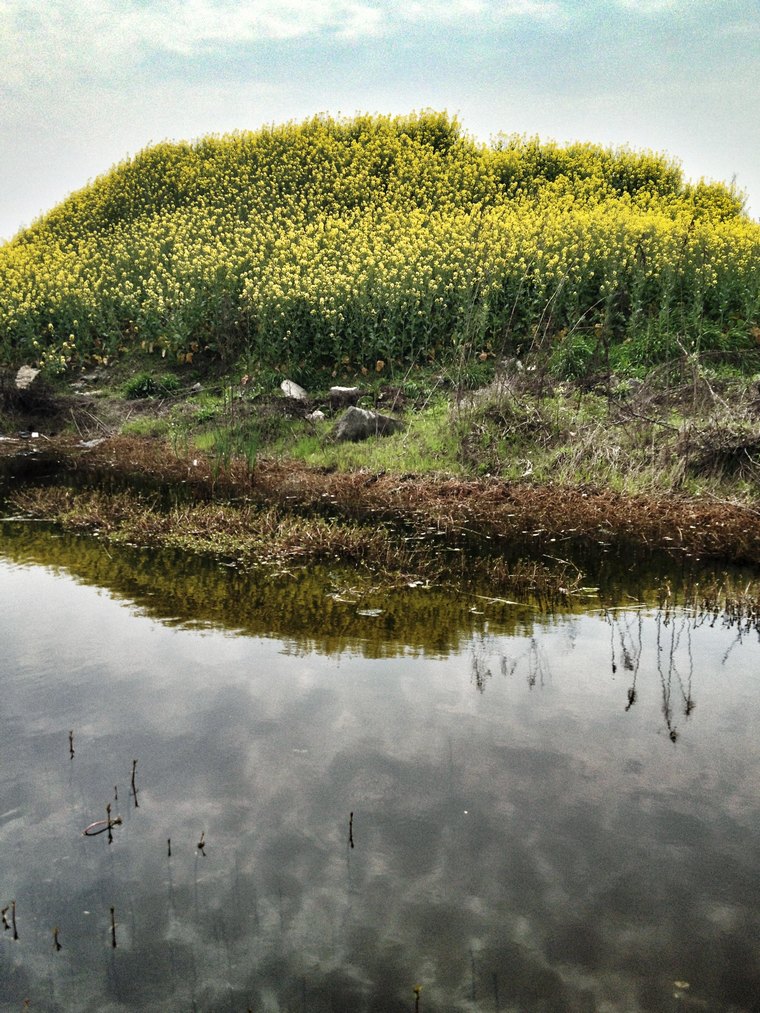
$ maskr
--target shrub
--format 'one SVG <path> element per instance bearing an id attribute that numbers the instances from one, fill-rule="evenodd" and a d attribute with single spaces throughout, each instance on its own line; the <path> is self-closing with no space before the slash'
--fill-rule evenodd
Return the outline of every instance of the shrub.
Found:
<path id="1" fill-rule="evenodd" d="M 123 393 L 126 398 L 131 400 L 156 396 L 165 396 L 178 391 L 181 385 L 179 379 L 171 374 L 165 374 L 156 378 L 146 372 L 140 372 L 128 380 L 123 387 Z"/>

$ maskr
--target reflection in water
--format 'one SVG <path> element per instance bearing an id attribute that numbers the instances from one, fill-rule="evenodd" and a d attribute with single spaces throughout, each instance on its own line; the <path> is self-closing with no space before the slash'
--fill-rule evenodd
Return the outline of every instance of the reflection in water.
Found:
<path id="1" fill-rule="evenodd" d="M 33 554 L 8 538 L 0 574 L 4 607 L 0 619 L 0 900 L 9 928 L 0 932 L 0 1007 L 57 1010 L 187 1010 L 658 1011 L 666 1009 L 755 1010 L 760 989 L 756 944 L 760 931 L 760 793 L 757 786 L 758 638 L 669 609 L 612 609 L 543 620 L 526 609 L 472 616 L 470 601 L 421 598 L 415 589 L 372 618 L 296 582 L 277 594 L 212 566 L 151 566 L 142 556 L 46 535 L 57 572 L 19 560 Z M 188 617 L 193 603 L 218 590 L 227 627 L 247 632 L 233 636 L 211 625 L 220 605 L 205 602 L 202 628 L 155 621 L 159 616 Z M 104 816 L 123 820 L 113 833 L 84 838 L 81 830 Z M 304 605 L 313 629 L 300 626 L 292 600 Z M 79 584 L 59 568 L 74 565 L 78 545 L 85 556 L 75 568 Z M 104 585 L 138 606 L 120 604 L 99 589 Z"/>
<path id="2" fill-rule="evenodd" d="M 0 542 L 5 558 L 20 563 L 37 563 L 66 570 L 84 583 L 107 588 L 114 594 L 134 602 L 142 612 L 165 623 L 211 627 L 220 626 L 249 635 L 277 636 L 287 641 L 293 653 L 324 652 L 330 654 L 350 649 L 375 657 L 420 651 L 436 654 L 456 650 L 471 631 L 491 620 L 516 631 L 532 623 L 533 609 L 489 598 L 487 616 L 474 595 L 457 593 L 447 588 L 418 586 L 390 593 L 383 588 L 352 587 L 355 576 L 335 568 L 318 567 L 278 574 L 242 573 L 226 564 L 167 551 L 107 546 L 94 538 L 54 532 L 42 524 L 0 520 Z"/>

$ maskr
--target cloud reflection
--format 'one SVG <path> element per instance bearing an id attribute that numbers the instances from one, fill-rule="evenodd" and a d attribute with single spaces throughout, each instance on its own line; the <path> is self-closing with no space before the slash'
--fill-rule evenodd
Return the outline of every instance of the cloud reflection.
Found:
<path id="1" fill-rule="evenodd" d="M 630 671 L 610 672 L 610 627 L 599 614 L 533 628 L 529 635 L 495 630 L 445 657 L 378 657 L 286 653 L 279 641 L 165 627 L 69 579 L 37 568 L 2 568 L 2 581 L 14 591 L 1 618 L 0 785 L 1 897 L 19 901 L 19 943 L 0 937 L 0 1001 L 13 1008 L 27 997 L 47 1009 L 196 1009 L 410 1010 L 420 983 L 422 1010 L 661 1010 L 672 997 L 673 980 L 689 981 L 689 995 L 714 1010 L 749 1009 L 759 982 L 749 942 L 760 930 L 758 795 L 747 750 L 757 714 L 757 643 L 733 650 L 729 695 L 720 661 L 733 634 L 719 629 L 692 630 L 693 681 L 701 703 L 675 749 L 662 723 L 656 618 L 642 617 L 636 708 L 624 710 Z M 123 825 L 114 830 L 114 844 L 80 834 L 111 798 L 117 784 Z M 491 673 L 484 693 L 473 683 L 473 656 Z M 132 759 L 138 757 L 139 810 L 128 793 Z M 110 948 L 109 907 L 115 907 L 118 947 Z M 62 951 L 53 952 L 52 926 L 59 926 Z M 70 760 L 67 732 L 75 728 L 76 756 Z"/>

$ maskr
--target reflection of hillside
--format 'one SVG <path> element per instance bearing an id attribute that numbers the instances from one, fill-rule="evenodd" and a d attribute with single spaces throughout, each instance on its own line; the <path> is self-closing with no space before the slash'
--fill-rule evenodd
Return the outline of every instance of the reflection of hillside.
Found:
<path id="1" fill-rule="evenodd" d="M 108 589 L 116 597 L 133 601 L 142 612 L 163 623 L 173 625 L 216 626 L 246 635 L 275 637 L 286 641 L 294 652 L 316 651 L 328 654 L 350 649 L 369 657 L 387 657 L 404 653 L 449 654 L 476 630 L 530 634 L 538 615 L 548 618 L 547 610 L 534 600 L 517 604 L 489 595 L 489 588 L 463 588 L 460 574 L 454 587 L 409 588 L 355 587 L 356 578 L 349 568 L 312 566 L 285 573 L 244 572 L 214 560 L 176 551 L 107 545 L 92 537 L 62 533 L 42 523 L 0 521 L 0 554 L 12 561 L 61 568 L 83 583 Z M 631 569 L 607 556 L 588 565 L 601 585 L 600 596 L 608 603 L 633 600 L 654 605 L 662 601 L 663 580 L 668 576 L 668 589 L 690 584 L 688 574 L 673 575 L 651 560 Z M 572 598 L 563 613 L 582 612 L 599 603 L 596 594 Z"/>
<path id="2" fill-rule="evenodd" d="M 167 625 L 218 626 L 246 635 L 274 637 L 287 641 L 295 652 L 316 651 L 329 654 L 352 649 L 372 658 L 415 652 L 441 655 L 457 649 L 464 638 L 487 623 L 494 623 L 507 634 L 531 629 L 536 609 L 491 601 L 486 605 L 472 594 L 452 593 L 451 589 L 352 590 L 352 573 L 313 567 L 282 575 L 241 572 L 213 561 L 180 553 L 104 545 L 95 538 L 56 533 L 43 524 L 3 522 L 1 552 L 9 561 L 42 565 L 64 570 L 83 583 L 106 588 L 116 597 L 131 600 L 145 614 Z M 376 611 L 380 614 L 362 615 L 362 611 Z"/>

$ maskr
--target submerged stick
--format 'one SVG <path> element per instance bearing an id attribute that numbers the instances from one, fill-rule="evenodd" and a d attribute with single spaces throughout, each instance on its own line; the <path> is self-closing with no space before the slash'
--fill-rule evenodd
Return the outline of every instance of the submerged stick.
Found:
<path id="1" fill-rule="evenodd" d="M 117 948 L 116 933 L 115 910 L 113 906 L 110 908 L 111 922 L 111 930 L 112 948 Z"/>
<path id="2" fill-rule="evenodd" d="M 350 848 L 354 849 L 353 830 L 353 812 L 351 812 L 349 822 L 349 842 Z"/>
<path id="3" fill-rule="evenodd" d="M 69 744 L 70 758 L 73 759 L 75 755 L 75 752 L 73 744 L 73 734 L 74 736 L 73 730 L 69 730 Z"/>
<path id="4" fill-rule="evenodd" d="M 19 939 L 16 922 L 16 900 L 14 899 L 11 906 L 11 916 L 13 933 L 13 937 L 14 941 Z"/>
<path id="5" fill-rule="evenodd" d="M 171 838 L 167 838 L 167 858 L 171 858 L 172 854 L 171 847 Z"/>
<path id="6" fill-rule="evenodd" d="M 59 929 L 57 925 L 53 930 L 54 949 L 58 952 L 62 949 L 62 945 L 59 940 Z"/>
<path id="7" fill-rule="evenodd" d="M 135 778 L 136 768 L 138 761 L 137 759 L 133 759 L 132 765 L 131 782 L 131 788 L 135 806 L 136 808 L 139 807 L 137 790 L 135 782 Z"/>
<path id="8" fill-rule="evenodd" d="M 114 827 L 122 825 L 122 818 L 118 816 L 113 819 L 107 820 L 99 820 L 89 824 L 82 833 L 83 836 L 96 836 L 109 830 L 109 826 Z"/>

